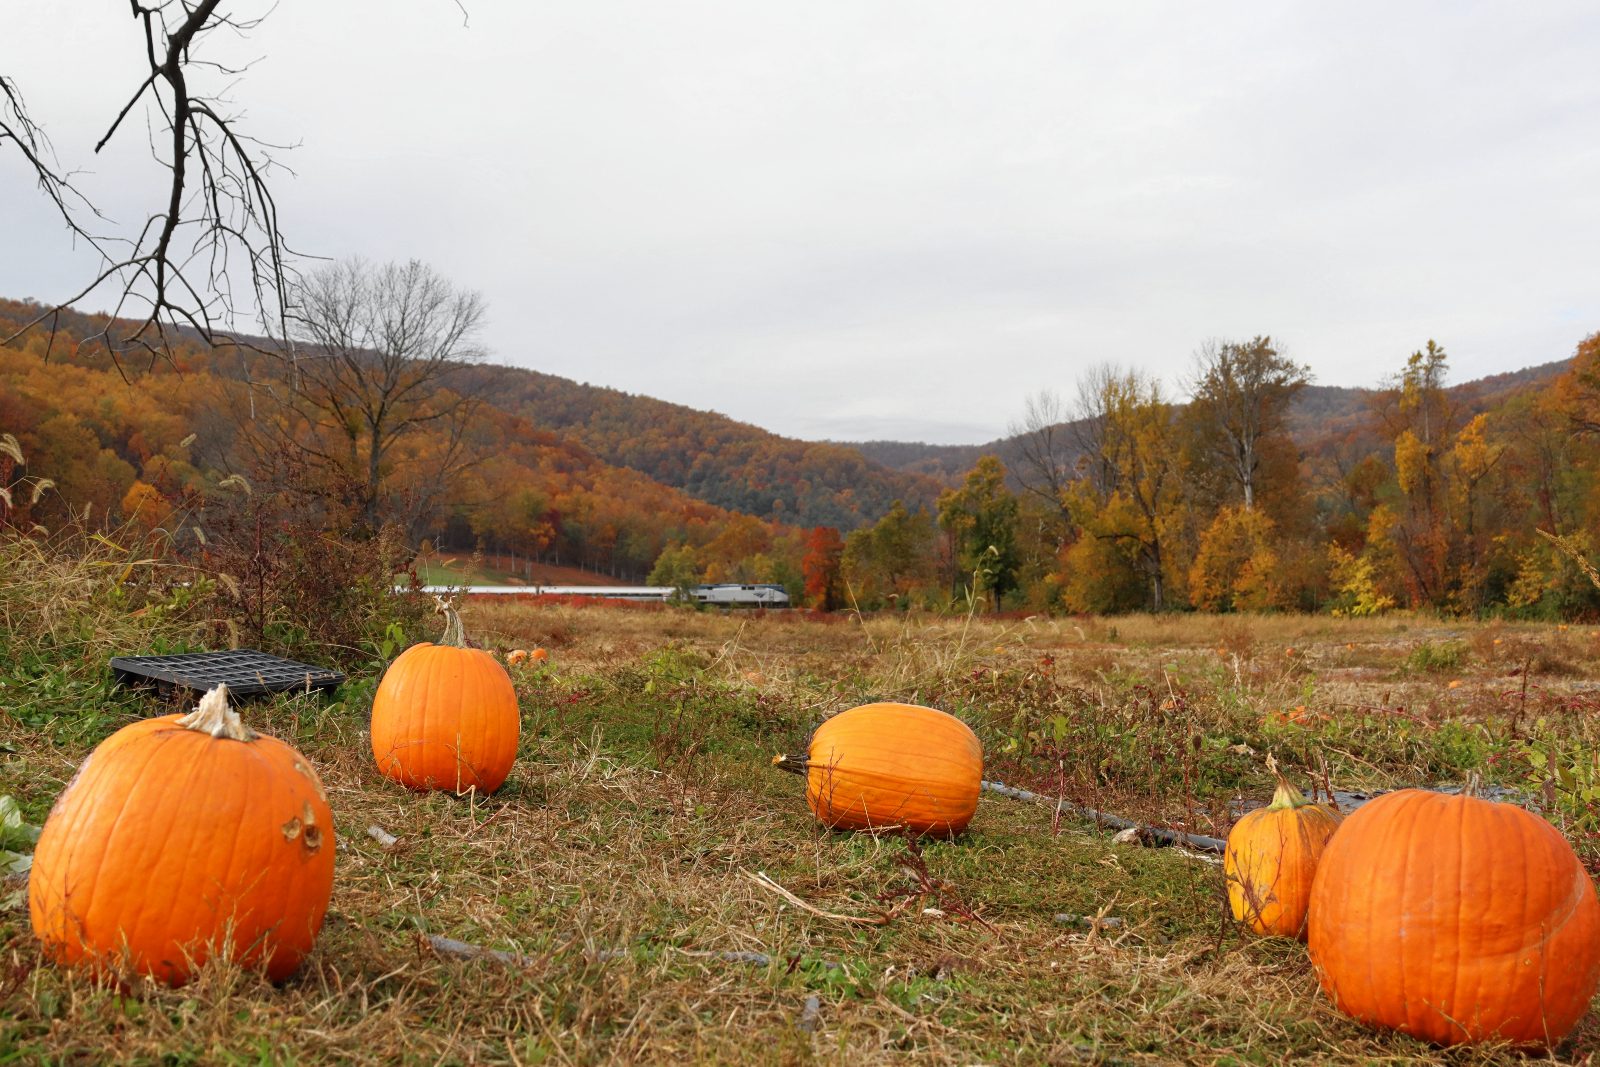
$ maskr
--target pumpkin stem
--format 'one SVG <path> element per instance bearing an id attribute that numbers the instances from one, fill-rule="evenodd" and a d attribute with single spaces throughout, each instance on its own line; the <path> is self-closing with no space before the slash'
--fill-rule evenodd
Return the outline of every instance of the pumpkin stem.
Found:
<path id="1" fill-rule="evenodd" d="M 803 754 L 794 754 L 790 755 L 778 754 L 772 759 L 772 765 L 778 769 L 791 773 L 804 776 L 808 773 L 809 765 L 808 757 Z"/>
<path id="2" fill-rule="evenodd" d="M 468 647 L 465 633 L 460 617 L 454 606 L 453 599 L 435 595 L 435 614 L 445 614 L 446 624 L 444 632 L 436 643 L 441 646 L 464 648 Z"/>
<path id="3" fill-rule="evenodd" d="M 1277 781 L 1277 788 L 1267 810 L 1279 810 L 1303 807 L 1313 803 L 1291 783 L 1281 771 L 1273 755 L 1269 754 L 1266 763 L 1268 768 L 1274 775 Z"/>
<path id="4" fill-rule="evenodd" d="M 257 734 L 244 723 L 236 710 L 229 706 L 228 699 L 229 693 L 226 685 L 220 684 L 203 695 L 195 711 L 176 720 L 176 725 L 189 729 L 207 733 L 214 738 L 226 738 L 247 742 L 256 738 Z"/>

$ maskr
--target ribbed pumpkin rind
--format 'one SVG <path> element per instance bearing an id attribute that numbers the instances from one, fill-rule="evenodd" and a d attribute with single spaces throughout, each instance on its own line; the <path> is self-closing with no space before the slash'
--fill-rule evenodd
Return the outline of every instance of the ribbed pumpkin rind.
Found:
<path id="1" fill-rule="evenodd" d="M 373 755 L 382 773 L 412 789 L 491 792 L 504 783 L 515 760 L 521 725 L 515 689 L 504 669 L 485 651 L 421 643 L 404 651 L 387 670 L 374 697 L 371 733 Z"/>
<path id="2" fill-rule="evenodd" d="M 167 716 L 126 726 L 97 747 L 56 802 L 38 841 L 30 874 L 29 904 L 34 933 L 59 962 L 116 968 L 124 964 L 174 986 L 185 983 L 199 963 L 224 946 L 235 961 L 250 967 L 266 960 L 266 973 L 273 982 L 287 978 L 310 950 L 321 927 L 332 892 L 335 848 L 332 818 L 320 780 L 308 761 L 291 747 L 267 736 L 245 743 L 175 726 L 178 716 Z"/>
<path id="3" fill-rule="evenodd" d="M 935 709 L 895 703 L 877 703 L 850 709 L 825 721 L 814 734 L 808 753 L 807 800 L 818 819 L 833 828 L 862 831 L 902 825 L 919 833 L 951 835 L 961 832 L 974 815 L 981 784 L 983 749 L 975 734 L 961 720 Z"/>
<path id="4" fill-rule="evenodd" d="M 1392 1028 L 1440 1045 L 1503 1039 L 1516 1044 L 1552 1045 L 1564 1038 L 1587 1010 L 1600 978 L 1600 907 L 1592 883 L 1566 840 L 1543 819 L 1511 805 L 1408 789 L 1376 799 L 1349 816 L 1324 854 L 1312 889 L 1308 949 L 1324 992 L 1341 1011 L 1368 1025 Z"/>
<path id="5" fill-rule="evenodd" d="M 1229 834 L 1224 860 L 1229 899 L 1235 919 L 1245 922 L 1258 934 L 1306 940 L 1311 889 L 1320 859 L 1342 816 L 1318 803 L 1294 808 L 1260 808 L 1243 816 Z"/>

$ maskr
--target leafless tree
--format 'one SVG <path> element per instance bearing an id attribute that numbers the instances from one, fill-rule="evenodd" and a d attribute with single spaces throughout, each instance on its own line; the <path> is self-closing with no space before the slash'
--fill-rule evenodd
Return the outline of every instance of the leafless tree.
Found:
<path id="1" fill-rule="evenodd" d="M 256 431 L 270 433 L 320 467 L 339 472 L 344 483 L 355 487 L 357 510 L 370 530 L 389 520 L 413 527 L 473 457 L 471 423 L 482 401 L 458 373 L 487 355 L 477 339 L 487 310 L 480 293 L 459 289 L 421 262 L 375 266 L 358 259 L 339 263 L 310 274 L 290 288 L 290 347 L 272 392 L 280 406 Z M 399 451 L 405 450 L 410 480 L 403 488 L 390 483 Z"/>
<path id="2" fill-rule="evenodd" d="M 1008 428 L 1008 434 L 1013 438 L 1016 458 L 1011 471 L 1027 490 L 1042 498 L 1066 515 L 1065 491 L 1074 479 L 1073 460 L 1078 453 L 1073 444 L 1066 408 L 1058 394 L 1053 390 L 1042 389 L 1025 397 L 1024 414 L 1021 422 L 1013 421 Z"/>
<path id="3" fill-rule="evenodd" d="M 16 333 L 0 339 L 1 344 L 49 321 L 53 330 L 62 311 L 106 283 L 116 291 L 111 318 L 98 336 L 120 367 L 127 352 L 144 352 L 152 359 L 163 358 L 183 327 L 212 344 L 226 337 L 240 311 L 257 314 L 270 334 L 282 326 L 291 268 L 267 179 L 275 165 L 268 146 L 241 133 L 225 99 L 200 93 L 190 80 L 199 71 L 233 76 L 242 72 L 202 57 L 204 42 L 218 29 L 247 34 L 260 20 L 238 20 L 219 10 L 222 0 L 130 0 L 130 11 L 141 27 L 148 71 L 94 149 L 101 152 L 139 102 L 148 101 L 160 124 L 152 129 L 151 151 L 169 175 L 164 205 L 150 213 L 132 238 L 101 233 L 105 219 L 75 188 L 28 109 L 15 82 L 0 76 L 0 148 L 14 143 L 74 236 L 100 254 L 94 279 L 63 301 L 46 305 Z M 247 294 L 236 294 L 232 269 L 242 264 L 248 276 Z"/>
<path id="4" fill-rule="evenodd" d="M 1117 393 L 1117 385 L 1127 377 L 1127 372 L 1115 363 L 1103 362 L 1088 367 L 1079 377 L 1068 436 L 1078 455 L 1075 468 L 1079 477 L 1088 477 L 1091 487 L 1102 499 L 1114 492 L 1121 477 L 1117 441 L 1110 419 L 1112 402 Z"/>
<path id="5" fill-rule="evenodd" d="M 1248 343 L 1208 341 L 1196 356 L 1196 373 L 1191 385 L 1191 412 L 1205 432 L 1206 445 L 1241 488 L 1246 511 L 1254 506 L 1259 468 L 1262 462 L 1261 440 L 1283 431 L 1287 411 L 1295 396 L 1311 382 L 1311 370 L 1286 359 L 1268 336 L 1258 336 Z"/>

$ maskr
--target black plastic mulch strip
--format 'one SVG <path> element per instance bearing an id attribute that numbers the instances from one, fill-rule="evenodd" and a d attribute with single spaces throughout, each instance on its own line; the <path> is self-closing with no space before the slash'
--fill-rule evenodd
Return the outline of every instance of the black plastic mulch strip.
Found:
<path id="1" fill-rule="evenodd" d="M 248 696 L 302 689 L 309 691 L 337 687 L 347 679 L 344 673 L 247 649 L 154 656 L 114 657 L 110 662 L 115 684 L 129 686 L 155 686 L 165 693 L 177 688 L 204 692 L 222 683 L 235 695 Z"/>

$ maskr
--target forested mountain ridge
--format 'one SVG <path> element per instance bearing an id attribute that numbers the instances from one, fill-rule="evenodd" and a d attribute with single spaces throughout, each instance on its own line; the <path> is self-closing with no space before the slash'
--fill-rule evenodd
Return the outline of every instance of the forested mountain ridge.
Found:
<path id="1" fill-rule="evenodd" d="M 982 455 L 996 455 L 1011 468 L 1017 462 L 1017 438 L 1009 436 L 978 445 L 945 445 L 885 440 L 832 443 L 859 450 L 863 455 L 894 470 L 927 476 L 947 486 L 955 486 Z M 1369 389 L 1311 385 L 1302 390 L 1289 409 L 1287 421 L 1290 437 L 1304 449 L 1333 437 L 1360 431 L 1370 422 Z M 1446 392 L 1468 417 L 1482 412 L 1525 390 L 1545 385 L 1569 368 L 1571 360 L 1561 360 L 1469 381 L 1447 388 Z"/>
<path id="2" fill-rule="evenodd" d="M 786 525 L 834 526 L 847 531 L 875 522 L 899 499 L 913 509 L 934 507 L 943 483 L 914 472 L 895 471 L 849 447 L 787 438 L 723 415 L 514 366 L 482 364 L 462 375 L 464 391 L 475 391 L 495 407 L 584 450 L 603 464 L 629 469 L 715 507 Z M 48 330 L 35 330 L 32 343 L 50 348 L 58 360 L 75 352 L 78 342 L 105 327 L 107 316 L 63 311 L 53 344 Z M 245 366 L 231 349 L 202 361 L 213 373 L 226 377 L 243 375 Z M 0 300 L 0 317 L 19 322 L 31 304 Z M 240 337 L 242 343 L 269 350 L 273 343 L 261 337 Z"/>
<path id="3" fill-rule="evenodd" d="M 1291 406 L 1287 418 L 1289 434 L 1302 448 L 1336 434 L 1347 433 L 1360 427 L 1370 418 L 1368 399 L 1372 391 L 1358 388 L 1309 385 L 1302 391 Z M 1445 394 L 1469 417 L 1483 412 L 1520 392 L 1548 384 L 1571 366 L 1571 359 L 1566 359 L 1476 379 L 1448 387 Z"/>
<path id="4" fill-rule="evenodd" d="M 35 328 L 0 350 L 0 432 L 15 441 L 0 443 L 0 523 L 53 530 L 86 517 L 92 527 L 133 523 L 166 528 L 174 540 L 196 539 L 197 517 L 232 474 L 266 492 L 284 466 L 305 468 L 310 453 L 290 443 L 310 444 L 302 414 L 271 404 L 271 394 L 283 394 L 283 363 L 270 353 L 230 347 L 210 349 L 197 341 L 174 346 L 172 361 L 124 358 L 119 368 L 97 339 L 108 318 L 64 311 L 54 328 Z M 635 470 L 607 463 L 576 440 L 533 425 L 516 414 L 486 404 L 456 440 L 423 424 L 385 466 L 386 519 L 404 524 L 414 544 L 429 538 L 470 554 L 475 545 L 640 582 L 668 544 L 709 545 L 733 525 L 745 541 L 765 545 L 791 535 L 786 527 L 751 521 Z M 37 315 L 37 305 L 0 299 L 0 337 Z M 315 473 L 335 509 L 352 470 Z M 462 454 L 440 479 L 438 457 L 452 447 Z M 289 480 L 306 482 L 304 470 Z"/>
<path id="5" fill-rule="evenodd" d="M 912 509 L 934 508 L 943 483 L 913 471 L 897 471 L 849 446 L 787 438 L 719 414 L 517 367 L 485 366 L 473 371 L 485 381 L 493 378 L 492 401 L 504 410 L 577 443 L 607 463 L 635 470 L 713 505 L 782 523 L 804 526 L 834 526 L 847 531 L 875 522 L 899 499 Z"/>
<path id="6" fill-rule="evenodd" d="M 1600 615 L 1600 597 L 1575 562 L 1600 544 L 1600 332 L 1581 339 L 1573 360 L 1450 386 L 1447 354 L 1431 341 L 1373 391 L 1304 387 L 1302 372 L 1263 339 L 1218 347 L 1192 401 L 1172 403 L 1153 375 L 1136 370 L 1104 374 L 1084 396 L 1095 421 L 1062 425 L 1056 405 L 1033 403 L 1026 435 L 960 448 L 873 441 L 863 447 L 793 441 L 719 415 L 515 368 L 448 360 L 418 392 L 404 382 L 428 369 L 422 359 L 354 346 L 275 350 L 176 344 L 161 360 L 115 364 L 96 334 L 105 319 L 73 314 L 0 347 L 0 525 L 26 531 L 75 527 L 149 535 L 175 552 L 203 555 L 271 501 L 309 500 L 294 521 L 270 519 L 285 551 L 303 527 L 471 554 L 478 546 L 525 569 L 530 560 L 633 581 L 680 585 L 702 581 L 781 582 L 797 603 L 868 610 L 917 604 L 948 611 L 972 603 L 1039 612 L 1302 610 L 1368 615 L 1397 607 L 1549 618 Z M 1225 381 L 1255 391 L 1251 419 L 1223 406 Z M 35 313 L 36 306 L 0 301 L 0 332 Z M 365 429 L 377 398 L 387 404 L 383 434 Z M 375 397 L 391 376 L 406 392 Z"/>

